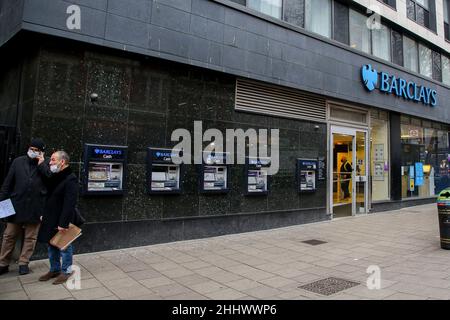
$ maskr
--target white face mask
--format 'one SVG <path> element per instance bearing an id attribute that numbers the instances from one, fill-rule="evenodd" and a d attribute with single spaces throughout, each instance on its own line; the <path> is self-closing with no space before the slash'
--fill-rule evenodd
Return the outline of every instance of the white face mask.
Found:
<path id="1" fill-rule="evenodd" d="M 28 158 L 34 159 L 38 157 L 39 156 L 39 152 L 31 150 L 32 149 L 29 149 L 27 155 L 30 157 Z"/>
<path id="2" fill-rule="evenodd" d="M 50 166 L 50 171 L 53 173 L 58 173 L 60 170 L 59 166 L 56 164 Z"/>

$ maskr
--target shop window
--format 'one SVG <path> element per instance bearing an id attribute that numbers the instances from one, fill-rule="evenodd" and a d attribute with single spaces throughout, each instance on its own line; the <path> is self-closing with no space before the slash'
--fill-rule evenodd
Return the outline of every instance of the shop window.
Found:
<path id="1" fill-rule="evenodd" d="M 427 47 L 421 44 L 419 44 L 419 73 L 426 76 L 431 78 L 432 76 L 432 50 Z"/>
<path id="2" fill-rule="evenodd" d="M 252 9 L 273 17 L 276 18 L 281 19 L 282 1 L 283 0 L 247 0 L 247 6 Z"/>
<path id="3" fill-rule="evenodd" d="M 364 15 L 354 10 L 350 10 L 349 19 L 350 17 L 350 45 L 351 47 L 362 51 L 371 54 L 371 49 L 370 30 L 367 26 L 367 17 Z"/>
<path id="4" fill-rule="evenodd" d="M 442 62 L 442 80 L 444 84 L 450 85 L 450 59 L 447 57 L 443 55 L 441 56 Z"/>
<path id="5" fill-rule="evenodd" d="M 331 0 L 306 0 L 305 5 L 305 28 L 310 31 L 314 32 L 326 37 L 331 37 Z"/>
<path id="6" fill-rule="evenodd" d="M 389 186 L 390 188 L 389 178 L 390 168 L 389 157 L 388 134 L 388 124 L 387 115 L 385 112 L 375 113 L 372 112 L 370 131 L 371 139 L 370 143 L 371 153 L 371 173 L 372 195 L 372 201 L 375 201 L 390 200 Z"/>
<path id="7" fill-rule="evenodd" d="M 442 130 L 442 126 L 438 124 L 419 120 L 421 119 L 411 118 L 410 124 L 402 123 L 401 128 L 402 154 L 402 198 L 417 197 L 425 197 L 434 196 L 443 189 L 448 186 L 449 181 L 448 170 L 448 130 Z"/>

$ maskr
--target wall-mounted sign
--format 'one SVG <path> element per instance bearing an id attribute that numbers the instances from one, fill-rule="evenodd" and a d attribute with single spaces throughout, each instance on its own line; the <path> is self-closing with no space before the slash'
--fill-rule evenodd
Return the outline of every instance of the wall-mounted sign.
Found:
<path id="1" fill-rule="evenodd" d="M 377 72 L 370 64 L 362 66 L 361 70 L 362 80 L 368 91 L 372 91 L 377 88 L 381 92 L 389 94 L 394 94 L 398 97 L 402 97 L 408 100 L 419 102 L 421 102 L 426 105 L 435 106 L 437 103 L 437 91 L 427 87 L 418 85 L 412 81 L 408 81 L 402 78 L 398 78 L 394 75 L 391 75 L 385 72 Z"/>

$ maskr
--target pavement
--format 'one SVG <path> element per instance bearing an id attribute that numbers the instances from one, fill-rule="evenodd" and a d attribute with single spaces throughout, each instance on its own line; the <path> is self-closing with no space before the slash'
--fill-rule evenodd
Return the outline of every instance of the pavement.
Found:
<path id="1" fill-rule="evenodd" d="M 76 255 L 73 262 L 80 268 L 81 280 L 62 285 L 54 285 L 50 282 L 39 282 L 37 277 L 48 271 L 48 262 L 44 260 L 30 262 L 33 273 L 18 277 L 17 265 L 12 266 L 9 273 L 0 277 L 0 300 L 12 299 L 51 300 L 69 299 L 92 300 L 96 299 L 169 300 L 255 300 L 354 299 L 401 300 L 450 299 L 450 252 L 440 248 L 438 222 L 436 205 L 432 204 L 379 213 L 277 229 L 111 251 Z M 331 277 L 351 281 L 351 285 L 338 292 L 339 287 L 333 286 L 338 280 L 329 281 L 320 294 L 300 287 L 318 288 L 316 281 Z M 314 245 L 302 242 L 312 239 L 327 242 Z M 372 286 L 380 285 L 378 289 L 368 289 L 368 277 Z"/>

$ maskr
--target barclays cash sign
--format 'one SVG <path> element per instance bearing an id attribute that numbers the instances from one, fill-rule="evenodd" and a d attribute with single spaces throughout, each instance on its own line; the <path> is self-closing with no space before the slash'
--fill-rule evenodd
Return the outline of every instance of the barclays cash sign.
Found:
<path id="1" fill-rule="evenodd" d="M 418 85 L 414 82 L 406 80 L 402 78 L 398 78 L 385 72 L 377 72 L 370 64 L 362 66 L 361 70 L 363 83 L 368 91 L 372 91 L 375 89 L 388 94 L 393 94 L 398 97 L 402 97 L 408 100 L 420 102 L 426 105 L 436 106 L 437 102 L 437 91 L 427 87 Z"/>

